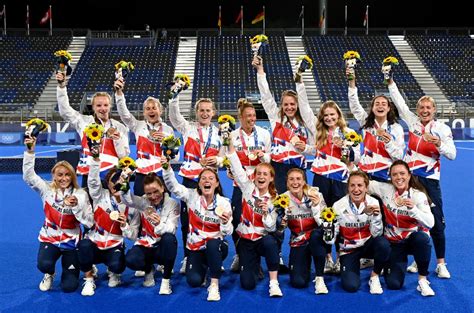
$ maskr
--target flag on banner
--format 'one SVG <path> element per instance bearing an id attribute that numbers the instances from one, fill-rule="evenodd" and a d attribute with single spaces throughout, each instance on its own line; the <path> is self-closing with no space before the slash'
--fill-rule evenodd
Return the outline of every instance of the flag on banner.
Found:
<path id="1" fill-rule="evenodd" d="M 243 9 L 241 9 L 235 21 L 236 24 L 240 22 L 243 16 Z"/>
<path id="2" fill-rule="evenodd" d="M 25 21 L 28 26 L 29 26 L 29 6 L 27 5 L 26 20 L 27 21 Z"/>
<path id="3" fill-rule="evenodd" d="M 3 18 L 5 10 L 5 6 L 3 6 L 3 8 L 1 12 L 0 13 L 0 18 Z"/>
<path id="4" fill-rule="evenodd" d="M 217 24 L 220 29 L 222 25 L 221 16 L 221 11 L 219 8 L 219 12 L 218 23 Z"/>
<path id="5" fill-rule="evenodd" d="M 49 8 L 43 17 L 40 21 L 40 25 L 44 25 L 50 18 L 51 20 L 51 8 Z"/>
<path id="6" fill-rule="evenodd" d="M 365 17 L 364 15 L 363 25 L 364 27 L 367 26 L 368 20 L 368 5 L 366 8 Z"/>
<path id="7" fill-rule="evenodd" d="M 257 15 L 252 21 L 251 24 L 255 24 L 264 20 L 265 18 L 265 14 L 263 10 L 262 12 Z"/>
<path id="8" fill-rule="evenodd" d="M 322 14 L 320 18 L 319 24 L 319 28 L 322 28 L 324 26 L 325 18 L 325 6 L 322 11 Z"/>

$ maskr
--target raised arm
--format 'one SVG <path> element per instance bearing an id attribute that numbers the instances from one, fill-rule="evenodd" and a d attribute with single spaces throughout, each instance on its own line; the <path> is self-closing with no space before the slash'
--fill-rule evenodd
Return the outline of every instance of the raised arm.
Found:
<path id="1" fill-rule="evenodd" d="M 94 203 L 99 200 L 103 191 L 103 190 L 100 177 L 100 163 L 101 163 L 99 158 L 94 158 L 91 160 L 88 178 L 88 184 L 89 194 L 92 199 Z"/>
<path id="2" fill-rule="evenodd" d="M 231 171 L 234 177 L 234 179 L 237 184 L 241 189 L 243 193 L 252 193 L 254 188 L 254 184 L 248 178 L 247 174 L 243 168 L 239 159 L 232 145 L 232 150 L 230 150 L 226 157 L 229 159 L 231 166 Z"/>
<path id="3" fill-rule="evenodd" d="M 117 110 L 123 123 L 133 132 L 135 132 L 137 127 L 138 121 L 130 112 L 127 107 L 125 97 L 123 91 L 123 81 L 119 79 L 114 84 L 116 90 L 115 97 L 117 108 Z"/>
<path id="4" fill-rule="evenodd" d="M 296 89 L 298 97 L 298 107 L 302 118 L 306 126 L 310 133 L 310 142 L 314 142 L 316 135 L 316 118 L 313 111 L 310 106 L 305 87 L 304 83 L 296 83 Z"/>
<path id="5" fill-rule="evenodd" d="M 177 97 L 169 101 L 169 118 L 171 123 L 174 128 L 184 136 L 188 131 L 190 128 L 190 122 L 186 120 L 180 112 L 179 103 L 179 96 L 177 96 Z"/>
<path id="6" fill-rule="evenodd" d="M 402 127 L 397 123 L 391 125 L 391 133 L 392 137 L 390 141 L 387 143 L 385 143 L 385 147 L 392 160 L 395 160 L 402 159 L 404 154 L 405 148 L 404 132 Z"/>
<path id="7" fill-rule="evenodd" d="M 161 235 L 168 233 L 175 234 L 178 226 L 178 222 L 180 215 L 180 208 L 178 202 L 166 195 L 165 196 L 164 204 L 162 213 L 160 217 L 160 224 L 155 227 L 154 230 L 155 233 Z"/>
<path id="8" fill-rule="evenodd" d="M 37 175 L 34 170 L 35 162 L 35 157 L 34 150 L 24 151 L 23 166 L 23 180 L 33 189 L 38 192 L 42 197 L 50 188 L 47 182 Z"/>
<path id="9" fill-rule="evenodd" d="M 351 87 L 351 85 L 349 85 L 348 92 L 349 106 L 351 111 L 358 122 L 360 126 L 364 125 L 368 115 L 361 105 L 358 96 L 358 90 L 356 86 L 355 88 L 355 81 L 354 83 L 354 87 Z"/>
<path id="10" fill-rule="evenodd" d="M 163 169 L 163 176 L 165 184 L 169 191 L 173 193 L 176 197 L 185 202 L 186 202 L 190 199 L 191 193 L 194 191 L 191 189 L 189 189 L 178 183 L 178 182 L 173 171 L 171 165 L 167 170 Z"/>
<path id="11" fill-rule="evenodd" d="M 114 122 L 113 126 L 117 129 L 120 134 L 119 138 L 113 141 L 114 146 L 116 151 L 119 158 L 127 157 L 130 153 L 128 130 L 128 128 L 124 126 L 124 125 L 117 121 L 114 121 Z"/>
<path id="12" fill-rule="evenodd" d="M 275 101 L 271 93 L 263 66 L 263 61 L 261 57 L 258 56 L 253 58 L 252 64 L 257 71 L 257 83 L 259 91 L 261 96 L 262 104 L 267 115 L 270 121 L 271 122 L 275 122 L 279 120 L 277 103 Z"/>
<path id="13" fill-rule="evenodd" d="M 406 123 L 410 125 L 415 123 L 419 120 L 415 113 L 411 112 L 409 108 L 401 94 L 396 84 L 393 80 L 394 79 L 390 79 L 388 86 L 390 96 L 395 105 L 399 112 L 400 116 Z"/>
<path id="14" fill-rule="evenodd" d="M 80 113 L 73 109 L 70 105 L 66 87 L 59 84 L 57 87 L 57 97 L 59 113 L 62 118 L 67 122 L 71 123 L 76 130 L 76 131 L 80 132 L 82 128 L 81 128 L 83 121 L 83 117 Z M 57 74 L 57 78 L 60 74 Z"/>

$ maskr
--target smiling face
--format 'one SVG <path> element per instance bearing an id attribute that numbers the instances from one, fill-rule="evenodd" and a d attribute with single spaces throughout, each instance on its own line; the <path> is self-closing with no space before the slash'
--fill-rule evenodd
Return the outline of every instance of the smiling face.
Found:
<path id="1" fill-rule="evenodd" d="M 64 191 L 66 189 L 70 187 L 72 183 L 72 176 L 71 172 L 65 167 L 63 166 L 58 166 L 54 171 L 53 176 L 53 180 L 58 188 Z"/>
<path id="2" fill-rule="evenodd" d="M 390 110 L 390 106 L 388 100 L 384 97 L 378 97 L 374 99 L 374 103 L 372 107 L 372 111 L 374 114 L 376 118 L 386 119 L 387 115 Z"/>
<path id="3" fill-rule="evenodd" d="M 151 124 L 155 124 L 155 123 L 159 122 L 160 118 L 161 112 L 159 105 L 155 101 L 151 100 L 147 100 L 149 101 L 146 101 L 143 108 L 143 112 L 145 120 Z"/>
<path id="4" fill-rule="evenodd" d="M 109 98 L 106 96 L 98 96 L 93 99 L 93 103 L 92 107 L 95 114 L 99 119 L 105 122 L 108 121 L 111 108 Z"/>
<path id="5" fill-rule="evenodd" d="M 153 183 L 145 185 L 144 186 L 144 193 L 146 197 L 152 205 L 156 206 L 160 204 L 163 198 L 164 192 L 164 188 L 157 183 L 158 182 L 153 182 Z"/>
<path id="6" fill-rule="evenodd" d="M 368 186 L 366 182 L 362 176 L 351 176 L 348 182 L 348 190 L 351 201 L 358 205 L 364 201 L 365 199 L 366 194 L 368 190 Z"/>
<path id="7" fill-rule="evenodd" d="M 196 113 L 197 119 L 199 124 L 203 126 L 208 126 L 211 122 L 211 120 L 215 113 L 212 102 L 204 101 L 200 101 L 197 108 Z"/>
<path id="8" fill-rule="evenodd" d="M 202 195 L 206 197 L 210 197 L 214 196 L 215 191 L 218 186 L 219 186 L 219 182 L 217 178 L 216 173 L 211 170 L 203 170 L 203 171 L 200 176 L 199 183 L 198 181 L 198 186 L 200 190 Z"/>
<path id="9" fill-rule="evenodd" d="M 288 96 L 283 96 L 282 101 L 282 110 L 285 115 L 289 118 L 294 118 L 298 109 L 298 106 L 296 98 L 292 96 L 290 96 L 286 95 Z"/>
<path id="10" fill-rule="evenodd" d="M 273 173 L 271 168 L 264 163 L 260 163 L 255 169 L 255 174 L 254 183 L 257 189 L 259 190 L 260 194 L 268 192 L 270 181 L 271 183 L 274 179 L 274 173 Z"/>
<path id="11" fill-rule="evenodd" d="M 436 110 L 436 108 L 433 102 L 428 99 L 423 99 L 425 100 L 420 100 L 417 106 L 417 113 L 419 117 L 421 122 L 425 125 L 435 118 Z"/>
<path id="12" fill-rule="evenodd" d="M 329 128 L 335 128 L 339 119 L 339 115 L 336 109 L 330 107 L 326 107 L 328 108 L 324 109 L 323 116 L 323 121 L 325 125 Z"/>
<path id="13" fill-rule="evenodd" d="M 406 166 L 399 164 L 401 165 L 395 165 L 391 167 L 390 173 L 391 181 L 394 186 L 399 192 L 400 194 L 402 193 L 409 188 L 409 182 L 411 177 L 411 173 L 409 171 L 406 167 Z"/>
<path id="14" fill-rule="evenodd" d="M 293 171 L 288 174 L 287 179 L 287 187 L 290 192 L 294 195 L 301 196 L 303 193 L 303 189 L 306 184 L 306 182 L 305 178 L 301 172 L 297 171 Z"/>
<path id="15" fill-rule="evenodd" d="M 246 131 L 251 131 L 255 125 L 256 121 L 256 113 L 254 108 L 248 107 L 243 110 L 241 115 L 240 117 L 241 127 Z"/>

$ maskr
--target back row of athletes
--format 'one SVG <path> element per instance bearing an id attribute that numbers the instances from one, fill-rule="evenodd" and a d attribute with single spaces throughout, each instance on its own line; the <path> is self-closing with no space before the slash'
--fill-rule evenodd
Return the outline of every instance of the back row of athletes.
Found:
<path id="1" fill-rule="evenodd" d="M 116 107 L 124 124 L 110 118 L 111 98 L 107 93 L 96 93 L 92 100 L 93 116 L 82 115 L 69 106 L 65 76 L 58 72 L 57 97 L 61 116 L 75 128 L 81 137 L 83 152 L 77 171 L 83 178 L 83 187 L 88 186 L 92 207 L 85 192 L 79 188 L 74 169 L 65 161 L 57 162 L 52 171 L 53 183 L 46 183 L 34 173 L 34 138 L 26 138 L 27 148 L 24 159 L 24 180 L 42 195 L 46 218 L 39 237 L 38 269 L 45 274 L 39 288 L 45 292 L 52 287 L 56 261 L 62 256 L 61 288 L 68 293 L 76 290 L 79 283 L 79 268 L 86 274 L 82 295 L 93 295 L 95 291 L 94 264 L 105 263 L 109 272 L 109 287 L 120 285 L 120 275 L 127 266 L 133 270 L 145 272 L 144 286 L 155 286 L 154 264 L 162 264 L 163 276 L 159 294 L 172 294 L 170 279 L 177 252 L 176 228 L 180 217 L 185 255 L 182 269 L 190 286 L 197 287 L 205 283 L 208 269 L 211 280 L 208 290 L 208 301 L 220 300 L 219 284 L 222 262 L 227 255 L 228 245 L 224 237 L 231 234 L 237 250 L 231 268 L 240 272 L 241 287 L 254 290 L 259 274 L 260 257 L 265 257 L 270 279 L 269 296 L 283 296 L 278 281 L 278 274 L 283 228 L 290 228 L 290 283 L 295 288 L 305 288 L 310 280 L 311 257 L 316 269 L 315 294 L 329 293 L 324 281 L 325 268 L 341 273 L 342 288 L 353 293 L 360 287 L 359 261 L 363 258 L 373 259 L 374 263 L 369 282 L 371 294 L 383 293 L 379 277 L 384 268 L 386 285 L 390 289 L 402 289 L 409 254 L 416 260 L 407 270 L 419 273 L 417 290 L 424 296 L 435 295 L 427 279 L 431 254 L 430 235 L 433 240 L 437 260 L 436 273 L 441 278 L 451 277 L 445 262 L 445 228 L 439 180 L 441 155 L 454 160 L 456 153 L 450 128 L 436 120 L 436 104 L 430 96 L 424 96 L 417 102 L 417 114 L 411 113 L 392 78 L 389 83 L 390 97 L 410 129 L 407 149 L 402 128 L 397 122 L 391 100 L 384 95 L 374 96 L 367 113 L 360 105 L 355 80 L 349 80 L 348 96 L 351 110 L 363 130 L 364 151 L 355 146 L 350 162 L 341 161 L 344 134 L 350 130 L 337 103 L 329 100 L 322 105 L 316 117 L 310 108 L 303 83 L 297 83 L 297 91 L 284 91 L 279 107 L 270 92 L 261 57 L 254 57 L 252 64 L 257 69 L 257 81 L 263 105 L 271 124 L 272 134 L 256 125 L 256 113 L 252 104 L 242 99 L 238 103 L 239 128 L 232 132 L 230 147 L 223 148 L 218 129 L 211 121 L 216 112 L 211 99 L 200 99 L 196 104 L 196 122 L 187 121 L 180 113 L 178 97 L 169 102 L 170 123 L 184 138 L 184 159 L 179 172 L 184 182 L 179 185 L 171 168 L 164 170 L 161 166 L 168 161 L 162 155 L 160 141 L 175 131 L 161 120 L 162 106 L 156 98 L 148 97 L 143 106 L 144 120 L 137 120 L 126 107 L 123 80 L 114 81 Z M 129 155 L 128 128 L 134 133 L 137 141 L 137 170 L 133 193 L 116 191 L 114 187 L 120 175 L 115 166 L 120 158 Z M 334 206 L 338 221 L 337 262 L 332 261 L 330 245 L 323 240 L 320 216 L 322 208 Z M 100 158 L 92 155 L 83 131 L 92 122 L 102 124 L 108 133 L 100 145 Z M 224 154 L 231 161 L 229 176 L 235 180 L 231 203 L 223 195 L 216 168 L 222 164 Z M 272 203 L 278 193 L 290 196 L 290 206 L 286 218 L 280 219 Z M 314 156 L 311 170 L 314 174 L 313 186 L 320 188 L 317 193 L 307 193 L 305 154 Z M 134 245 L 125 255 L 124 236 L 136 240 Z M 92 229 L 81 239 L 80 223 Z M 167 190 L 182 201 L 181 207 L 168 195 Z M 110 219 L 111 211 L 119 211 L 118 219 Z M 100 173 L 107 171 L 104 182 L 100 181 Z M 157 177 L 157 173 L 163 176 L 165 184 Z"/>

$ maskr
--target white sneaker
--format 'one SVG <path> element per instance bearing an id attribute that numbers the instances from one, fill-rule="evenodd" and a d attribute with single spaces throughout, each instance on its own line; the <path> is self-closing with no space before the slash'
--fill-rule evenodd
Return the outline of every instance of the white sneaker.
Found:
<path id="1" fill-rule="evenodd" d="M 334 274 L 340 274 L 341 268 L 340 262 L 339 259 L 339 257 L 333 267 L 332 272 Z"/>
<path id="2" fill-rule="evenodd" d="M 92 266 L 92 274 L 95 279 L 99 277 L 98 276 L 99 272 L 97 267 L 94 263 Z"/>
<path id="3" fill-rule="evenodd" d="M 371 267 L 375 266 L 374 265 L 374 260 L 372 259 L 361 258 L 360 261 L 360 269 L 365 269 Z"/>
<path id="4" fill-rule="evenodd" d="M 373 294 L 382 294 L 383 292 L 383 290 L 378 275 L 371 277 L 369 280 L 370 293 Z"/>
<path id="5" fill-rule="evenodd" d="M 417 273 L 418 271 L 417 265 L 415 261 L 413 261 L 413 263 L 407 267 L 407 271 L 411 273 Z"/>
<path id="6" fill-rule="evenodd" d="M 326 259 L 324 270 L 325 275 L 326 274 L 329 273 L 332 273 L 334 265 L 334 263 L 332 259 Z"/>
<path id="7" fill-rule="evenodd" d="M 240 270 L 240 268 L 239 255 L 236 254 L 233 259 L 232 263 L 230 267 L 230 270 L 233 272 L 239 272 Z"/>
<path id="8" fill-rule="evenodd" d="M 220 296 L 219 287 L 217 284 L 213 283 L 208 287 L 208 294 L 207 301 L 218 301 L 220 300 Z"/>
<path id="9" fill-rule="evenodd" d="M 86 296 L 93 296 L 95 292 L 96 287 L 93 276 L 92 278 L 84 278 L 85 281 L 82 288 L 81 295 Z"/>
<path id="10" fill-rule="evenodd" d="M 181 263 L 182 264 L 179 272 L 180 274 L 184 274 L 186 273 L 187 257 L 184 257 Z"/>
<path id="11" fill-rule="evenodd" d="M 161 282 L 159 293 L 161 295 L 170 295 L 172 292 L 170 281 L 170 279 L 165 279 L 163 278 Z"/>
<path id="12" fill-rule="evenodd" d="M 119 274 L 111 273 L 109 276 L 108 286 L 112 288 L 119 286 L 121 283 L 121 275 Z"/>
<path id="13" fill-rule="evenodd" d="M 144 277 L 146 275 L 145 271 L 135 271 L 135 272 L 134 276 L 137 277 Z"/>
<path id="14" fill-rule="evenodd" d="M 269 293 L 270 297 L 282 297 L 283 295 L 281 290 L 279 286 L 279 282 L 276 280 L 270 280 L 269 287 Z"/>
<path id="15" fill-rule="evenodd" d="M 317 276 L 314 281 L 315 281 L 315 294 L 328 294 L 328 290 L 325 284 L 324 277 L 320 276 Z"/>
<path id="16" fill-rule="evenodd" d="M 440 263 L 438 264 L 437 265 L 436 270 L 435 270 L 439 278 L 443 278 L 448 279 L 451 277 L 450 274 L 450 273 L 447 268 L 447 264 L 445 263 Z"/>
<path id="17" fill-rule="evenodd" d="M 152 268 L 150 272 L 145 274 L 144 279 L 144 281 L 142 285 L 145 287 L 151 287 L 155 286 L 155 281 L 154 274 L 155 272 L 153 268 Z"/>
<path id="18" fill-rule="evenodd" d="M 419 280 L 418 279 L 418 284 L 417 289 L 421 294 L 423 296 L 434 296 L 435 294 L 435 293 L 430 286 L 430 282 L 427 279 L 423 278 Z"/>
<path id="19" fill-rule="evenodd" d="M 54 278 L 54 274 L 50 275 L 52 274 L 45 273 L 43 278 L 39 285 L 39 289 L 42 291 L 47 291 L 51 289 Z"/>

